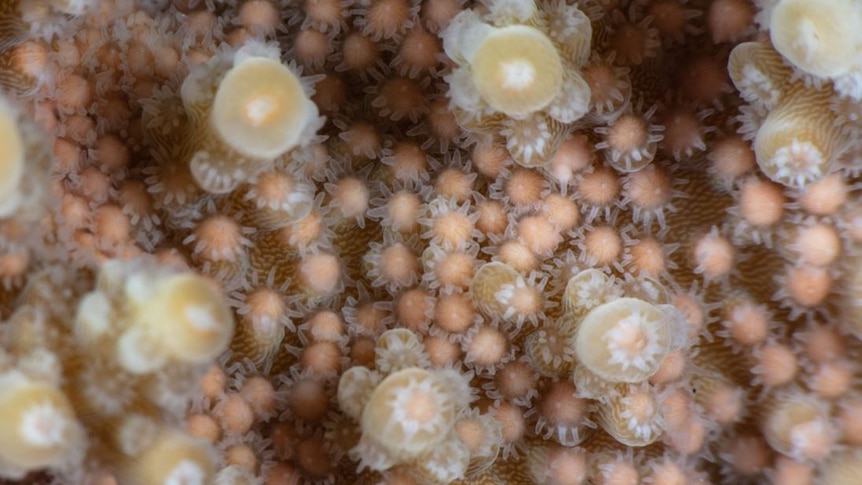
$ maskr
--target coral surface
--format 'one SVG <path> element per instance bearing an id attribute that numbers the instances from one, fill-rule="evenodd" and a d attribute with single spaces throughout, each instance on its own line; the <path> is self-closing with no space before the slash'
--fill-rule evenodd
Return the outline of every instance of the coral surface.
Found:
<path id="1" fill-rule="evenodd" d="M 862 0 L 39 0 L 0 0 L 0 479 L 7 483 L 96 485 L 575 484 L 859 484 L 862 467 Z"/>

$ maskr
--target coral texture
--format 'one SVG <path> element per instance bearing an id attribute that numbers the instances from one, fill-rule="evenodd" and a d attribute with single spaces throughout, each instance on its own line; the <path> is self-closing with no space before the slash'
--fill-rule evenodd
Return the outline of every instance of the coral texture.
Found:
<path id="1" fill-rule="evenodd" d="M 857 484 L 862 473 L 862 20 L 862 0 L 0 0 L 0 479 L 13 483 L 94 485 L 575 484 Z"/>

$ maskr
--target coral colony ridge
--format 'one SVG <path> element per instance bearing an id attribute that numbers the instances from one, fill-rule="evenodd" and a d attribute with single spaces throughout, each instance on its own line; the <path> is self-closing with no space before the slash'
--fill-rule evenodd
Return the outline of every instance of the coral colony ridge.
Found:
<path id="1" fill-rule="evenodd" d="M 515 485 L 860 484 L 862 466 L 862 0 L 0 0 L 0 339 L 0 481 L 6 483 L 92 485 L 398 485 L 421 484 Z"/>

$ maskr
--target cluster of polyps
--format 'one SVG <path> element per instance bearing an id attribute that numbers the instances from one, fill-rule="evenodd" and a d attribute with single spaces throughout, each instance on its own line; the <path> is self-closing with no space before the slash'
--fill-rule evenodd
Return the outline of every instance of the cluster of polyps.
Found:
<path id="1" fill-rule="evenodd" d="M 155 371 L 165 366 L 167 362 L 200 363 L 211 361 L 226 348 L 233 334 L 233 318 L 221 294 L 212 282 L 196 274 L 136 270 L 134 264 L 112 262 L 102 270 L 101 280 L 105 286 L 119 283 L 122 290 L 116 294 L 106 291 L 93 292 L 86 297 L 77 318 L 79 335 L 88 344 L 116 336 L 116 359 L 123 369 L 134 374 L 142 374 Z"/>
<path id="2" fill-rule="evenodd" d="M 124 456 L 117 473 L 131 483 L 167 483 L 172 479 L 203 483 L 213 471 L 213 464 L 205 445 L 177 431 L 155 425 L 154 419 L 145 409 L 153 404 L 165 406 L 186 402 L 182 393 L 173 396 L 171 391 L 185 379 L 192 381 L 184 385 L 192 386 L 195 378 L 211 360 L 225 350 L 233 334 L 234 322 L 223 296 L 212 282 L 197 274 L 164 269 L 146 268 L 138 262 L 112 261 L 104 265 L 94 290 L 84 297 L 75 318 L 74 329 L 79 345 L 108 365 L 93 368 L 92 378 L 83 382 L 85 400 L 106 400 L 106 391 L 99 388 L 104 380 L 100 375 L 112 369 L 132 382 L 167 382 L 143 387 L 148 392 L 130 397 L 114 406 L 129 416 L 101 412 L 96 415 L 117 422 L 114 439 Z M 99 409 L 100 401 L 87 403 L 91 409 Z M 146 433 L 137 432 L 138 427 L 150 431 Z"/>
<path id="3" fill-rule="evenodd" d="M 589 56 L 592 31 L 589 19 L 576 7 L 560 2 L 549 2 L 540 7 L 531 1 L 491 1 L 484 15 L 467 9 L 456 15 L 442 35 L 445 53 L 458 65 L 447 78 L 450 99 L 460 123 L 468 130 L 502 136 L 515 161 L 526 166 L 539 166 L 550 160 L 566 132 L 566 126 L 582 118 L 589 111 L 590 89 L 579 71 Z"/>
<path id="4" fill-rule="evenodd" d="M 793 80 L 793 72 L 773 46 L 763 42 L 746 42 L 735 47 L 731 53 L 728 65 L 728 71 L 735 85 L 756 115 L 750 117 L 751 125 L 744 130 L 746 137 L 752 138 L 757 163 L 763 173 L 773 181 L 789 187 L 804 187 L 823 178 L 839 169 L 848 147 L 845 123 L 836 123 L 837 113 L 832 110 L 833 100 L 838 97 L 832 84 L 807 85 L 801 80 Z"/>
<path id="5" fill-rule="evenodd" d="M 416 335 L 408 329 L 395 329 L 382 333 L 375 350 L 375 370 L 360 366 L 353 367 L 341 375 L 338 388 L 338 400 L 342 410 L 359 424 L 361 438 L 351 454 L 364 467 L 383 471 L 405 464 L 426 481 L 433 483 L 447 483 L 484 470 L 494 462 L 502 440 L 499 424 L 489 416 L 469 407 L 472 399 L 468 377 L 453 369 L 428 367 L 428 360 Z"/>
<path id="6" fill-rule="evenodd" d="M 233 332 L 233 318 L 224 298 L 212 282 L 195 273 L 148 266 L 146 262 L 112 260 L 104 263 L 92 288 L 87 288 L 92 276 L 81 272 L 68 276 L 48 269 L 31 279 L 19 305 L 4 325 L 11 333 L 0 353 L 0 477 L 17 479 L 39 469 L 47 469 L 71 481 L 85 480 L 80 474 L 106 469 L 124 483 L 139 484 L 179 483 L 206 484 L 215 468 L 208 446 L 163 423 L 166 416 L 180 417 L 207 363 L 226 349 Z"/>
<path id="7" fill-rule="evenodd" d="M 862 63 L 859 56 L 862 40 L 858 27 L 862 21 L 862 6 L 857 2 L 838 0 L 826 0 L 814 3 L 803 0 L 779 0 L 768 12 L 768 26 L 771 39 L 778 51 L 796 67 L 805 73 L 822 80 L 833 80 L 841 94 L 859 100 L 862 96 Z"/>
<path id="8" fill-rule="evenodd" d="M 665 430 L 678 436 L 691 423 L 685 420 L 671 430 L 671 421 L 664 417 L 679 384 L 687 379 L 684 361 L 685 353 L 675 351 L 688 347 L 683 314 L 667 302 L 666 290 L 659 284 L 647 279 L 635 285 L 621 284 L 603 273 L 591 269 L 575 275 L 569 280 L 563 296 L 563 314 L 560 324 L 570 339 L 577 360 L 574 370 L 574 380 L 578 396 L 598 400 L 597 422 L 609 435 L 630 446 L 644 446 L 660 438 Z M 688 407 L 689 398 L 682 397 L 683 407 Z"/>

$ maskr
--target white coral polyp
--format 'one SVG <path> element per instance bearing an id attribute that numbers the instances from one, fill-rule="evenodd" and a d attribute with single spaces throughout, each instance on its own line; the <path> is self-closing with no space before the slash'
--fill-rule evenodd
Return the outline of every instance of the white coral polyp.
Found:
<path id="1" fill-rule="evenodd" d="M 450 20 L 446 28 L 441 34 L 443 41 L 443 49 L 447 56 L 460 64 L 467 64 L 473 58 L 476 48 L 491 29 L 491 27 L 481 21 L 479 14 L 472 10 L 463 10 Z"/>
<path id="2" fill-rule="evenodd" d="M 449 86 L 449 97 L 453 105 L 467 111 L 477 111 L 483 108 L 483 104 L 471 71 L 465 67 L 457 67 L 445 79 Z"/>
<path id="3" fill-rule="evenodd" d="M 168 359 L 167 349 L 160 345 L 157 339 L 142 328 L 134 327 L 123 333 L 116 343 L 116 353 L 117 361 L 124 370 L 134 374 L 143 374 L 155 371 L 165 364 Z"/>
<path id="4" fill-rule="evenodd" d="M 65 394 L 55 386 L 36 381 L 18 371 L 8 371 L 0 374 L 0 415 L 3 422 L 0 428 L 0 478 L 21 478 L 24 473 L 45 467 L 59 466 L 72 460 L 76 451 L 85 445 L 82 441 L 80 425 L 75 418 L 73 409 Z"/>
<path id="5" fill-rule="evenodd" d="M 396 428 L 409 440 L 423 432 L 433 436 L 442 427 L 439 410 L 442 404 L 438 399 L 434 390 L 429 382 L 417 381 L 406 389 L 394 394 L 390 403 L 393 418 L 389 425 L 390 431 Z"/>
<path id="6" fill-rule="evenodd" d="M 411 460 L 426 452 L 443 441 L 452 428 L 455 416 L 455 400 L 451 397 L 450 389 L 443 380 L 432 371 L 416 368 L 409 368 L 394 373 L 385 378 L 377 387 L 363 410 L 361 421 L 363 436 L 380 447 L 389 455 L 401 461 Z"/>
<path id="7" fill-rule="evenodd" d="M 253 158 L 274 158 L 288 151 L 301 142 L 301 137 L 306 125 L 316 123 L 318 118 L 316 106 L 309 100 L 299 77 L 286 66 L 275 60 L 267 58 L 247 58 L 230 69 L 221 81 L 213 101 L 212 113 L 210 121 L 215 132 L 234 149 L 246 156 Z"/>
<path id="8" fill-rule="evenodd" d="M 19 432 L 21 436 L 28 445 L 42 448 L 62 446 L 69 438 L 70 430 L 73 424 L 66 415 L 59 411 L 48 401 L 31 406 L 23 415 L 19 427 Z"/>
<path id="9" fill-rule="evenodd" d="M 780 90 L 775 86 L 768 76 L 752 65 L 745 65 L 742 70 L 742 78 L 735 83 L 742 97 L 748 102 L 762 108 L 769 109 L 773 108 L 777 103 L 781 94 Z"/>
<path id="10" fill-rule="evenodd" d="M 659 407 L 650 393 L 641 389 L 635 389 L 621 399 L 622 409 L 620 412 L 620 417 L 626 420 L 627 428 L 630 433 L 637 438 L 644 440 L 650 440 L 656 435 L 660 433 L 662 428 L 660 420 Z"/>
<path id="11" fill-rule="evenodd" d="M 528 0 L 491 0 L 488 5 L 489 14 L 492 19 L 500 23 L 507 23 L 516 22 L 521 23 L 526 22 L 536 15 L 537 11 L 535 2 Z"/>
<path id="12" fill-rule="evenodd" d="M 506 148 L 517 162 L 523 166 L 530 167 L 542 165 L 550 158 L 550 150 L 554 145 L 554 133 L 551 129 L 547 118 L 541 113 L 536 113 L 524 119 L 510 119 L 505 121 L 505 127 L 500 133 L 507 138 Z"/>
<path id="13" fill-rule="evenodd" d="M 858 58 L 858 49 L 862 42 L 859 32 L 859 27 L 862 23 L 862 9 L 857 2 L 845 0 L 781 0 L 771 12 L 769 29 L 771 39 L 777 50 L 799 68 L 813 75 L 826 78 L 840 76 L 852 69 Z"/>
<path id="14" fill-rule="evenodd" d="M 412 367 L 426 367 L 430 365 L 422 344 L 411 330 L 403 328 L 389 329 L 382 334 L 378 340 L 375 352 L 375 363 L 377 370 L 383 373 L 393 372 Z"/>
<path id="15" fill-rule="evenodd" d="M 514 25 L 492 30 L 482 41 L 470 62 L 475 82 L 482 99 L 497 111 L 516 118 L 524 118 L 547 107 L 559 92 L 563 81 L 563 63 L 556 48 L 544 33 L 535 28 L 522 25 Z"/>
<path id="16" fill-rule="evenodd" d="M 656 323 L 640 312 L 635 311 L 630 315 L 618 321 L 615 326 L 606 332 L 602 338 L 611 354 L 610 363 L 618 365 L 625 371 L 631 366 L 643 371 L 648 371 L 659 363 L 656 359 L 656 353 L 652 353 L 648 350 L 658 345 L 658 337 L 656 329 Z"/>
<path id="17" fill-rule="evenodd" d="M 771 159 L 763 161 L 758 160 L 762 170 L 774 181 L 790 186 L 801 187 L 824 176 L 827 162 L 821 150 L 814 143 L 793 139 L 789 145 L 779 148 Z"/>
<path id="18" fill-rule="evenodd" d="M 591 53 L 590 42 L 592 35 L 592 27 L 588 16 L 575 5 L 567 5 L 566 0 L 556 0 L 547 6 L 548 36 L 557 43 L 573 63 L 579 67 L 587 61 Z"/>
<path id="19" fill-rule="evenodd" d="M 511 284 L 504 284 L 501 288 L 494 296 L 496 301 L 505 309 L 501 317 L 503 320 L 507 320 L 519 314 L 526 313 L 523 311 L 535 306 L 536 295 L 533 289 L 529 286 L 523 278 L 519 277 Z"/>
<path id="20" fill-rule="evenodd" d="M 573 338 L 575 351 L 581 363 L 591 372 L 602 379 L 612 382 L 625 382 L 634 383 L 643 381 L 656 372 L 660 364 L 672 347 L 675 322 L 673 315 L 667 314 L 662 308 L 636 298 L 620 298 L 599 306 L 590 311 L 581 322 Z"/>
<path id="21" fill-rule="evenodd" d="M 363 366 L 354 366 L 343 373 L 340 378 L 337 391 L 337 397 L 339 406 L 343 412 L 353 419 L 359 420 L 365 405 L 369 400 L 375 388 L 381 379 L 378 373 Z"/>
<path id="22" fill-rule="evenodd" d="M 591 94 L 590 87 L 583 78 L 577 72 L 569 72 L 564 78 L 563 83 L 556 97 L 547 108 L 547 114 L 559 122 L 568 124 L 573 123 L 586 115 L 590 107 Z"/>
<path id="23" fill-rule="evenodd" d="M 581 316 L 600 305 L 616 299 L 622 296 L 622 291 L 616 284 L 613 278 L 609 277 L 599 269 L 588 269 L 578 273 L 570 278 L 566 286 L 562 303 L 565 312 L 570 315 Z"/>

